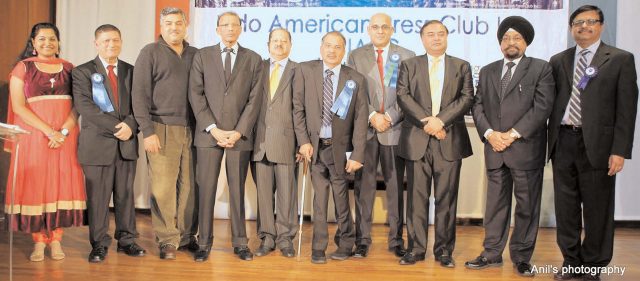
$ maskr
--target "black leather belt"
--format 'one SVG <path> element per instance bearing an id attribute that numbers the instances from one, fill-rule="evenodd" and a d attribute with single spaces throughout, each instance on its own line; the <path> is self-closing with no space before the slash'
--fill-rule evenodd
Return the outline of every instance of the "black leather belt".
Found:
<path id="1" fill-rule="evenodd" d="M 320 146 L 331 146 L 332 144 L 332 139 L 330 138 L 320 138 L 319 143 L 320 141 Z"/>
<path id="2" fill-rule="evenodd" d="M 560 126 L 560 128 L 573 131 L 574 132 L 580 132 L 582 131 L 582 127 L 580 126 L 568 125 L 564 125 L 564 124 Z"/>

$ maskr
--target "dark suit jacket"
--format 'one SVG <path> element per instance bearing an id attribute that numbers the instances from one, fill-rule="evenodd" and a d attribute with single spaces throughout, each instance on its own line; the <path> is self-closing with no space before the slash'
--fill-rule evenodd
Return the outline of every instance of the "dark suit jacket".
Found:
<path id="1" fill-rule="evenodd" d="M 503 65 L 502 59 L 483 67 L 480 72 L 476 95 L 476 102 L 473 108 L 473 115 L 476 127 L 481 139 L 485 144 L 485 160 L 487 169 L 496 169 L 505 164 L 510 168 L 522 170 L 530 170 L 544 167 L 547 120 L 551 112 L 555 95 L 554 82 L 549 63 L 542 60 L 524 56 L 517 66 L 501 100 L 499 95 Z M 484 137 L 484 133 L 489 129 L 502 132 L 509 131 L 512 127 L 522 136 L 503 152 L 494 152 L 490 144 Z"/>
<path id="2" fill-rule="evenodd" d="M 607 169 L 609 155 L 616 155 L 631 159 L 638 99 L 638 93 L 637 78 L 633 54 L 623 50 L 607 45 L 602 41 L 590 64 L 598 69 L 598 74 L 590 80 L 581 94 L 581 109 L 583 138 L 585 143 L 587 156 L 592 166 L 601 169 Z M 550 61 L 555 79 L 557 96 L 549 122 L 549 157 L 552 158 L 558 139 L 558 133 L 560 125 L 570 98 L 573 82 L 575 46 L 553 56 Z"/>
<path id="3" fill-rule="evenodd" d="M 226 83 L 221 55 L 220 44 L 200 49 L 194 57 L 190 74 L 189 93 L 189 100 L 196 119 L 196 129 L 194 133 L 194 146 L 199 147 L 216 147 L 217 141 L 205 129 L 212 124 L 223 130 L 236 130 L 243 136 L 231 150 L 248 151 L 253 150 L 253 130 L 259 111 L 262 87 L 261 79 L 262 75 L 261 70 L 262 58 L 252 50 L 239 46 L 238 52 L 228 84 Z"/>
<path id="4" fill-rule="evenodd" d="M 288 60 L 275 93 L 273 99 L 270 98 L 270 60 L 266 59 L 262 64 L 263 85 L 261 93 L 262 97 L 259 116 L 256 123 L 256 130 L 253 153 L 253 161 L 261 161 L 266 155 L 267 159 L 271 162 L 283 164 L 295 164 L 296 143 L 293 118 L 293 85 L 294 75 L 298 66 L 296 62 Z"/>
<path id="5" fill-rule="evenodd" d="M 138 142 L 137 138 L 138 126 L 133 116 L 130 93 L 132 84 L 133 66 L 119 59 L 117 67 L 119 105 L 114 107 L 115 111 L 108 113 L 102 112 L 98 106 L 93 102 L 91 77 L 95 72 L 102 75 L 104 79 L 104 84 L 110 99 L 113 104 L 113 95 L 106 71 L 99 57 L 96 58 L 73 69 L 72 73 L 74 106 L 82 118 L 78 149 L 78 158 L 81 165 L 111 165 L 115 160 L 118 152 L 125 160 L 136 160 L 138 156 Z M 119 130 L 114 127 L 121 122 L 126 123 L 131 129 L 133 133 L 132 137 L 126 141 L 121 141 L 113 135 Z"/>
<path id="6" fill-rule="evenodd" d="M 396 88 L 392 87 L 385 87 L 383 89 L 376 60 L 376 56 L 373 45 L 369 43 L 349 53 L 347 64 L 366 77 L 368 84 L 368 96 L 369 100 L 368 113 L 381 110 L 380 109 L 384 94 L 384 101 L 385 113 L 389 115 L 393 126 L 386 131 L 378 134 L 373 127 L 369 127 L 367 138 L 368 140 L 375 136 L 382 145 L 397 145 L 399 141 L 401 131 L 402 115 L 401 111 L 396 101 Z M 400 61 L 416 56 L 414 52 L 392 43 L 390 43 L 388 55 L 397 54 L 400 56 Z M 389 63 L 389 57 L 386 62 Z"/>
<path id="7" fill-rule="evenodd" d="M 432 115 L 428 65 L 428 58 L 426 54 L 402 61 L 397 86 L 398 103 L 404 114 L 405 120 L 402 124 L 402 134 L 399 145 L 399 156 L 412 161 L 420 159 L 425 155 L 430 136 L 423 131 L 424 124 L 419 120 Z M 445 139 L 440 142 L 444 158 L 450 161 L 460 160 L 473 154 L 464 118 L 465 113 L 469 111 L 473 103 L 473 84 L 471 71 L 469 63 L 458 58 L 446 55 L 445 60 L 445 72 L 440 110 L 437 117 L 444 122 L 447 135 Z"/>
<path id="8" fill-rule="evenodd" d="M 332 146 L 336 170 L 337 174 L 345 174 L 344 168 L 346 164 L 346 151 L 352 151 L 351 159 L 364 164 L 364 158 L 366 142 L 368 109 L 367 90 L 366 78 L 348 66 L 342 65 L 339 76 L 335 101 L 338 98 L 348 80 L 353 80 L 356 84 L 345 121 L 334 114 L 332 120 Z M 313 145 L 314 153 L 312 160 L 314 164 L 317 159 L 319 144 L 319 136 L 322 120 L 323 76 L 323 63 L 320 59 L 299 64 L 294 83 L 294 121 L 297 140 L 300 145 L 309 143 Z"/>

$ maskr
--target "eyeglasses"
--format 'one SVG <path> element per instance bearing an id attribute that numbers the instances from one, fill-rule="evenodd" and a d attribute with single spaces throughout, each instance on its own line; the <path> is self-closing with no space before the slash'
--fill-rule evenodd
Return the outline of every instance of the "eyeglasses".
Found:
<path id="1" fill-rule="evenodd" d="M 519 42 L 524 40 L 524 38 L 520 36 L 515 36 L 511 37 L 509 36 L 503 36 L 502 39 L 502 41 L 510 42 L 512 41 Z"/>
<path id="2" fill-rule="evenodd" d="M 238 24 L 233 23 L 235 24 L 223 24 L 219 25 L 219 27 L 224 28 L 234 28 L 234 29 L 239 27 L 242 25 Z"/>
<path id="3" fill-rule="evenodd" d="M 589 26 L 593 26 L 597 23 L 601 22 L 601 20 L 597 19 L 588 19 L 586 20 L 577 20 L 572 22 L 571 24 L 573 27 L 577 27 L 581 26 L 586 23 L 588 27 Z"/>
<path id="4" fill-rule="evenodd" d="M 380 30 L 384 31 L 388 31 L 392 28 L 390 26 L 386 25 L 378 26 L 380 25 L 374 25 L 370 26 L 372 30 L 376 31 Z"/>

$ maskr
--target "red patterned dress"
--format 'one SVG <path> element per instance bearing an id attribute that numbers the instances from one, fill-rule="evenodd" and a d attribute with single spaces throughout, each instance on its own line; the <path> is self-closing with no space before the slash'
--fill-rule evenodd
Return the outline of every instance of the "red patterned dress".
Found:
<path id="1" fill-rule="evenodd" d="M 12 230 L 30 233 L 49 232 L 61 227 L 81 226 L 85 224 L 86 196 L 82 170 L 77 160 L 78 125 L 73 127 L 61 147 L 53 149 L 48 147 L 49 139 L 42 132 L 26 123 L 9 109 L 8 122 L 18 125 L 30 133 L 19 137 L 19 153 L 18 166 L 14 167 L 15 153 L 12 154 L 5 200 L 5 216 L 13 216 Z M 60 130 L 73 108 L 71 92 L 71 74 L 72 64 L 66 61 L 59 60 L 63 67 L 58 73 L 47 73 L 39 70 L 34 59 L 27 59 L 17 64 L 11 75 L 24 81 L 24 93 L 27 107 L 55 130 Z M 17 173 L 14 197 L 14 207 L 10 208 L 14 168 Z"/>

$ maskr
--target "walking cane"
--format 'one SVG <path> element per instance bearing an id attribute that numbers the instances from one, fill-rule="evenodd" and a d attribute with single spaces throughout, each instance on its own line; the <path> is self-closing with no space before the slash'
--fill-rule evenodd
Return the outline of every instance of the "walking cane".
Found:
<path id="1" fill-rule="evenodd" d="M 306 178 L 308 167 L 308 161 L 305 157 L 303 161 L 302 191 L 300 209 L 299 225 L 298 236 L 297 260 L 298 261 L 300 261 L 301 252 L 302 232 L 303 223 L 304 211 L 305 193 L 306 191 Z"/>

